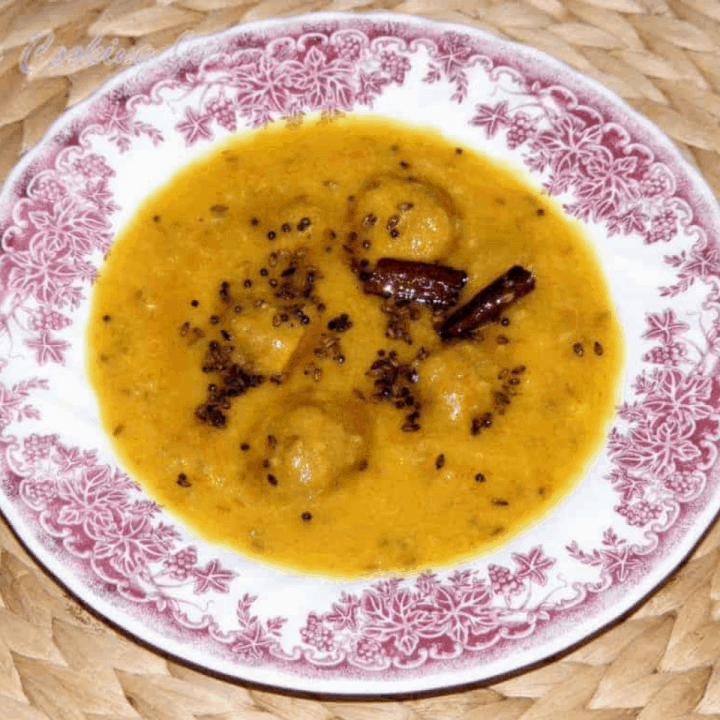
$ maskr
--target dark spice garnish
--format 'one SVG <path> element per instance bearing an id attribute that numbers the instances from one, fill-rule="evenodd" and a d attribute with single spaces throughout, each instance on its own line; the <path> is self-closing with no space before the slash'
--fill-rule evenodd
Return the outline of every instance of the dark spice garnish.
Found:
<path id="1" fill-rule="evenodd" d="M 352 321 L 346 312 L 330 320 L 327 325 L 328 330 L 339 332 L 344 332 L 350 329 L 353 325 Z"/>
<path id="2" fill-rule="evenodd" d="M 503 409 L 510 404 L 510 398 L 506 394 L 502 392 L 497 391 L 493 393 L 493 399 L 494 403 L 497 408 Z"/>
<path id="3" fill-rule="evenodd" d="M 443 454 L 439 454 L 435 461 L 435 468 L 439 470 L 444 466 L 445 462 L 445 455 Z"/>
<path id="4" fill-rule="evenodd" d="M 318 345 L 313 350 L 313 355 L 319 359 L 329 359 L 333 360 L 338 364 L 343 364 L 346 358 L 342 353 L 342 347 L 338 335 L 333 332 L 323 332 L 320 336 Z"/>
<path id="5" fill-rule="evenodd" d="M 186 488 L 191 486 L 191 482 L 187 479 L 187 477 L 185 473 L 180 473 L 177 478 L 177 484 L 182 487 Z"/>
<path id="6" fill-rule="evenodd" d="M 509 318 L 505 317 L 502 317 L 500 320 L 500 324 L 505 327 L 509 326 L 510 324 L 510 322 Z"/>
<path id="7" fill-rule="evenodd" d="M 267 234 L 267 238 L 270 240 L 274 240 L 276 237 L 276 232 L 271 230 Z"/>
<path id="8" fill-rule="evenodd" d="M 234 349 L 232 345 L 221 345 L 216 339 L 209 342 L 201 368 L 204 373 L 219 373 L 219 381 L 208 384 L 206 402 L 198 406 L 195 410 L 195 415 L 197 419 L 206 424 L 219 428 L 225 427 L 227 418 L 224 411 L 230 409 L 230 398 L 240 396 L 252 388 L 257 387 L 265 381 L 265 376 L 249 372 L 249 368 L 244 368 L 232 361 L 231 353 Z"/>
<path id="9" fill-rule="evenodd" d="M 104 322 L 108 322 L 112 319 L 110 315 L 108 314 L 107 314 L 103 316 L 103 320 Z"/>
<path id="10" fill-rule="evenodd" d="M 596 355 L 599 356 L 603 355 L 604 350 L 603 347 L 600 342 L 596 341 L 595 342 L 593 348 Z"/>
<path id="11" fill-rule="evenodd" d="M 496 337 L 496 341 L 498 345 L 504 345 L 509 343 L 509 339 L 506 335 L 500 335 Z"/>
<path id="12" fill-rule="evenodd" d="M 269 446 L 271 449 L 275 449 L 277 446 L 277 439 L 275 435 L 271 434 L 267 436 L 267 442 Z"/>
<path id="13" fill-rule="evenodd" d="M 497 498 L 493 498 L 491 501 L 493 505 L 500 506 L 508 506 L 509 504 L 510 503 L 506 500 Z"/>
<path id="14" fill-rule="evenodd" d="M 512 369 L 512 373 L 516 375 L 524 373 L 526 369 L 526 365 L 519 365 Z"/>
<path id="15" fill-rule="evenodd" d="M 467 280 L 467 273 L 450 267 L 414 261 L 408 261 L 382 257 L 378 262 L 370 277 L 364 284 L 364 293 L 388 298 L 392 297 L 401 302 L 416 302 L 428 305 L 435 309 L 449 308 L 456 303 L 459 295 Z"/>
<path id="16" fill-rule="evenodd" d="M 160 222 L 161 219 L 159 215 L 154 215 L 152 219 L 156 223 Z"/>
<path id="17" fill-rule="evenodd" d="M 403 364 L 398 361 L 397 354 L 394 350 L 387 353 L 383 351 L 378 351 L 378 357 L 371 365 L 366 375 L 374 379 L 374 391 L 370 398 L 375 402 L 390 402 L 398 409 L 409 410 L 401 429 L 406 432 L 412 432 L 420 430 L 419 422 L 421 405 L 414 391 L 419 378 L 416 368 L 411 364 Z"/>
<path id="18" fill-rule="evenodd" d="M 411 345 L 413 341 L 410 331 L 410 323 L 418 320 L 421 316 L 418 305 L 412 304 L 402 303 L 394 299 L 390 299 L 384 303 L 381 307 L 382 312 L 388 315 L 385 337 L 392 339 L 402 340 Z"/>
<path id="19" fill-rule="evenodd" d="M 304 522 L 308 522 L 312 520 L 312 514 L 309 512 L 303 512 L 301 516 L 301 518 Z"/>
<path id="20" fill-rule="evenodd" d="M 195 410 L 195 414 L 196 418 L 205 424 L 207 424 L 217 428 L 224 428 L 226 424 L 226 416 L 219 407 L 208 403 L 198 406 Z"/>
<path id="21" fill-rule="evenodd" d="M 246 279 L 243 283 L 243 284 L 245 288 L 249 288 L 252 286 L 252 282 L 250 279 Z"/>
<path id="22" fill-rule="evenodd" d="M 181 336 L 186 336 L 190 329 L 190 323 L 187 321 L 180 326 L 180 328 L 179 332 Z"/>
<path id="23" fill-rule="evenodd" d="M 223 346 L 217 341 L 214 340 L 209 343 L 203 362 L 202 367 L 203 372 L 223 371 L 229 364 L 231 347 Z"/>
<path id="24" fill-rule="evenodd" d="M 476 482 L 485 482 L 486 478 L 483 473 L 477 473 L 474 478 Z"/>
<path id="25" fill-rule="evenodd" d="M 536 212 L 538 216 L 544 216 L 545 214 L 545 212 L 544 208 L 538 208 Z"/>
<path id="26" fill-rule="evenodd" d="M 215 405 L 208 403 L 206 403 L 195 408 L 195 417 L 201 422 L 216 428 L 224 428 L 227 421 L 225 414 L 221 409 L 219 405 Z"/>
<path id="27" fill-rule="evenodd" d="M 499 277 L 475 295 L 471 300 L 448 317 L 439 329 L 440 336 L 445 340 L 467 337 L 477 328 L 500 317 L 504 310 L 534 289 L 535 285 L 535 279 L 532 273 L 518 265 L 512 267 L 503 275 Z"/>
<path id="28" fill-rule="evenodd" d="M 276 476 L 272 474 L 268 474 L 267 476 L 267 480 L 269 484 L 273 486 L 277 486 L 278 482 Z"/>
<path id="29" fill-rule="evenodd" d="M 191 301 L 191 306 L 194 307 L 198 307 L 199 305 L 199 301 L 195 299 Z"/>
<path id="30" fill-rule="evenodd" d="M 584 349 L 581 343 L 577 342 L 573 344 L 573 350 L 575 354 L 579 357 L 583 356 L 584 354 Z"/>
<path id="31" fill-rule="evenodd" d="M 291 231 L 291 225 L 288 223 L 283 223 L 281 227 L 282 232 L 287 233 Z"/>
<path id="32" fill-rule="evenodd" d="M 211 315 L 209 319 L 209 323 L 211 324 L 215 324 L 219 323 L 220 319 L 219 316 L 215 315 Z"/>
<path id="33" fill-rule="evenodd" d="M 223 281 L 220 286 L 219 291 L 219 296 L 222 301 L 226 303 L 230 303 L 230 292 L 229 294 L 230 285 L 228 281 Z"/>
<path id="34" fill-rule="evenodd" d="M 250 445 L 247 443 L 245 442 L 240 445 L 240 449 L 243 451 L 247 451 L 250 449 Z"/>
<path id="35" fill-rule="evenodd" d="M 488 412 L 480 416 L 474 417 L 471 422 L 471 435 L 478 435 L 483 428 L 488 428 L 492 426 L 492 414 Z"/>
<path id="36" fill-rule="evenodd" d="M 255 217 L 253 217 L 250 222 L 251 222 L 251 225 L 256 226 L 259 224 L 259 220 Z"/>

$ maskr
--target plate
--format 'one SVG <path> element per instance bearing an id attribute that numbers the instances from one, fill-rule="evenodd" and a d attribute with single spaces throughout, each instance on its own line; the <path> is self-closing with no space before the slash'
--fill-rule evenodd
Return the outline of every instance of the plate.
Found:
<path id="1" fill-rule="evenodd" d="M 720 211 L 708 187 L 662 134 L 608 91 L 545 55 L 464 26 L 383 13 L 363 15 L 323 14 L 250 23 L 207 38 L 188 40 L 116 76 L 86 101 L 64 114 L 13 171 L 0 194 L 0 330 L 0 509 L 25 545 L 57 580 L 108 621 L 163 652 L 224 676 L 285 689 L 344 695 L 389 695 L 449 688 L 510 673 L 563 651 L 622 616 L 674 570 L 709 527 L 719 507 Z M 298 123 L 307 112 L 323 112 L 328 120 L 349 110 L 435 125 L 459 142 L 505 160 L 562 202 L 568 213 L 584 221 L 607 273 L 626 335 L 627 355 L 620 406 L 607 442 L 576 491 L 541 522 L 490 556 L 440 572 L 348 582 L 306 577 L 265 567 L 201 541 L 149 499 L 118 466 L 99 424 L 97 406 L 84 374 L 84 333 L 92 280 L 115 235 L 147 194 L 216 141 L 239 129 L 281 120 Z"/>

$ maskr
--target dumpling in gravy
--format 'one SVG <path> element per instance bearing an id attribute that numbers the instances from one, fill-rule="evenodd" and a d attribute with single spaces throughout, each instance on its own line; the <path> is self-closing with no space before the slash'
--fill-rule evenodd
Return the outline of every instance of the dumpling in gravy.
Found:
<path id="1" fill-rule="evenodd" d="M 354 412 L 345 406 L 336 403 L 311 401 L 307 397 L 296 399 L 288 410 L 279 412 L 257 427 L 252 435 L 266 440 L 258 446 L 263 450 L 249 461 L 241 483 L 247 487 L 249 501 L 285 505 L 295 505 L 300 509 L 317 496 L 331 491 L 340 484 L 353 481 L 352 474 L 362 471 L 367 464 L 368 423 L 356 407 Z"/>
<path id="2" fill-rule="evenodd" d="M 381 174 L 369 179 L 349 210 L 360 244 L 367 249 L 366 258 L 373 259 L 389 256 L 405 259 L 425 259 L 442 260 L 457 246 L 461 232 L 461 216 L 450 195 L 440 185 L 413 176 L 409 179 L 396 174 Z"/>

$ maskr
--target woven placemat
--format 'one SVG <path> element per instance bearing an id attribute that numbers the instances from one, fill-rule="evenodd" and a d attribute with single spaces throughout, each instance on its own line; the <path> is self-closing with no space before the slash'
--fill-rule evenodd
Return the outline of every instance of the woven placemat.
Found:
<path id="1" fill-rule="evenodd" d="M 319 701 L 268 692 L 218 680 L 166 659 L 109 628 L 74 601 L 33 562 L 0 518 L 0 720 L 330 720 L 631 720 L 720 720 L 720 524 L 715 526 L 680 571 L 627 619 L 568 655 L 499 683 L 462 692 L 399 702 Z M 96 35 L 119 49 L 142 44 L 159 51 L 190 31 L 196 35 L 217 31 L 245 20 L 319 10 L 387 9 L 468 23 L 542 49 L 610 87 L 664 130 L 720 197 L 720 0 L 368 0 L 0 0 L 0 180 L 40 137 L 61 111 L 82 99 L 118 70 L 117 64 L 73 67 L 68 63 L 23 63 L 40 31 L 53 30 L 55 45 L 86 48 Z"/>

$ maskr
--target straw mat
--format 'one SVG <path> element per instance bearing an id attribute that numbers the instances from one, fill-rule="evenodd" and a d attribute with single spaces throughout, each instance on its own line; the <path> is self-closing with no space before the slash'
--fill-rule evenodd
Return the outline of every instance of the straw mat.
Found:
<path id="1" fill-rule="evenodd" d="M 23 550 L 0 519 L 0 720 L 411 720 L 720 720 L 720 525 L 713 528 L 683 568 L 666 585 L 619 625 L 557 660 L 493 685 L 428 698 L 378 702 L 312 700 L 256 689 L 215 679 L 166 659 L 119 634 L 87 612 L 52 581 Z M 72 67 L 67 64 L 35 63 L 25 72 L 20 61 L 39 31 L 53 30 L 55 45 L 86 47 L 99 34 L 105 46 L 116 39 L 118 48 L 144 43 L 159 51 L 185 33 L 206 34 L 246 20 L 320 10 L 386 9 L 469 23 L 546 51 L 605 84 L 657 124 L 703 174 L 720 197 L 720 0 L 191 0 L 0 0 L 0 180 L 64 109 L 82 100 L 119 68 L 115 66 Z"/>

